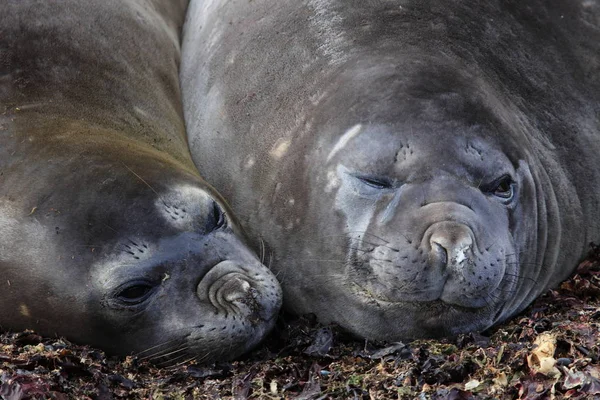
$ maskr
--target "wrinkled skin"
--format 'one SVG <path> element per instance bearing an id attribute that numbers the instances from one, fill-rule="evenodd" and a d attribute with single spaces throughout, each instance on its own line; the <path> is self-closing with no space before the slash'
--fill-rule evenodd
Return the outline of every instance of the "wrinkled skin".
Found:
<path id="1" fill-rule="evenodd" d="M 566 278 L 592 242 L 600 239 L 597 215 L 600 195 L 599 126 L 600 5 L 598 1 L 389 1 L 337 0 L 229 1 L 192 1 L 184 26 L 181 77 L 186 122 L 193 159 L 210 183 L 218 186 L 253 237 L 261 235 L 273 256 L 272 266 L 284 288 L 284 306 L 297 313 L 315 313 L 323 322 L 333 321 L 362 337 L 391 340 L 450 335 L 488 328 L 523 309 L 540 294 Z"/>
<path id="2" fill-rule="evenodd" d="M 62 336 L 79 343 L 93 345 L 116 355 L 137 354 L 162 366 L 194 359 L 204 362 L 235 357 L 255 346 L 272 327 L 281 302 L 279 285 L 272 274 L 246 246 L 239 225 L 220 196 L 198 174 L 187 149 L 178 82 L 179 34 L 187 5 L 185 1 L 112 0 L 41 2 L 8 1 L 0 5 L 0 195 L 0 328 L 7 330 L 33 329 L 42 334 Z"/>

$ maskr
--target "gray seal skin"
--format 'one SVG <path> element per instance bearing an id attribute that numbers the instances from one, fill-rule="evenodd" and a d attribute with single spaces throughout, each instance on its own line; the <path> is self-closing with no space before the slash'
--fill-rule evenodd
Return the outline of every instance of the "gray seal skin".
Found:
<path id="1" fill-rule="evenodd" d="M 273 0 L 192 1 L 184 26 L 181 74 L 184 109 L 192 157 L 208 181 L 218 187 L 254 238 L 261 234 L 272 256 L 272 268 L 282 283 L 285 308 L 297 313 L 315 313 L 323 322 L 335 322 L 361 337 L 392 340 L 453 335 L 486 329 L 524 309 L 534 299 L 569 276 L 591 241 L 599 241 L 600 155 L 600 2 L 593 0 L 545 1 Z"/>
<path id="2" fill-rule="evenodd" d="M 181 28 L 187 5 L 185 1 L 106 0 L 45 2 L 23 0 L 3 2 L 0 6 L 0 256 L 0 327 L 5 330 L 33 329 L 45 335 L 57 335 L 119 355 L 135 353 L 162 366 L 193 359 L 204 362 L 233 358 L 255 346 L 273 326 L 281 301 L 281 291 L 274 276 L 245 244 L 240 228 L 222 198 L 200 176 L 192 163 L 186 141 L 178 79 Z"/>

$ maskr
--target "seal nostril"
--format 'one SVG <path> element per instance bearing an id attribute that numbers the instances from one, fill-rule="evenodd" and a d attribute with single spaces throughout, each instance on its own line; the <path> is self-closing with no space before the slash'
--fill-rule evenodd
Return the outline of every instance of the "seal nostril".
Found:
<path id="1" fill-rule="evenodd" d="M 239 272 L 239 268 L 236 264 L 226 261 L 224 261 L 213 268 L 199 283 L 196 289 L 198 297 L 202 300 L 206 300 L 214 306 L 217 313 L 224 313 L 230 315 L 235 315 L 240 313 L 251 313 L 261 308 L 260 304 L 261 293 L 253 285 L 253 280 L 245 275 Z"/>
<path id="2" fill-rule="evenodd" d="M 444 249 L 446 256 L 446 263 L 454 267 L 459 268 L 467 260 L 473 258 L 473 239 L 471 230 L 466 225 L 453 222 L 442 222 L 432 226 L 432 232 L 429 240 L 432 250 L 438 246 Z"/>
<path id="3" fill-rule="evenodd" d="M 251 286 L 246 280 L 236 277 L 231 279 L 226 288 L 227 289 L 223 294 L 223 298 L 225 301 L 232 302 L 243 299 L 251 290 Z"/>
<path id="4" fill-rule="evenodd" d="M 436 242 L 431 242 L 431 255 L 433 259 L 433 265 L 437 266 L 446 267 L 448 260 L 448 256 L 446 248 L 440 244 Z"/>

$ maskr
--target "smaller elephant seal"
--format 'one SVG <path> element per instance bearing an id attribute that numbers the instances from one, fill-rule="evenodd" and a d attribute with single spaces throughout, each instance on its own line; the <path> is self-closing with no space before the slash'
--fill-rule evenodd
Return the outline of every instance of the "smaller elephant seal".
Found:
<path id="1" fill-rule="evenodd" d="M 217 186 L 254 238 L 261 235 L 273 256 L 272 267 L 283 286 L 285 308 L 297 313 L 315 313 L 323 322 L 334 321 L 355 334 L 372 339 L 394 340 L 446 336 L 486 329 L 526 308 L 537 296 L 567 278 L 592 241 L 600 241 L 600 2 L 593 0 L 522 1 L 362 0 L 237 0 L 191 1 L 183 33 L 181 77 L 185 117 L 192 157 L 208 182 Z"/>
<path id="2" fill-rule="evenodd" d="M 45 2 L 23 0 L 0 3 L 0 175 L 0 328 L 7 330 L 33 329 L 44 335 L 57 335 L 119 355 L 135 354 L 163 366 L 193 360 L 204 362 L 233 358 L 255 346 L 272 327 L 280 305 L 280 289 L 274 276 L 246 246 L 237 222 L 220 196 L 200 177 L 191 160 L 186 142 L 178 80 L 181 29 L 187 3 L 179 0 L 106 0 Z"/>

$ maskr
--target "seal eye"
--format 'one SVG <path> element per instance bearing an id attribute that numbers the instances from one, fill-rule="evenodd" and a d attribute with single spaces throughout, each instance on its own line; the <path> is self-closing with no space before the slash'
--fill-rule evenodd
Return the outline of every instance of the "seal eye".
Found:
<path id="1" fill-rule="evenodd" d="M 213 201 L 213 206 L 212 213 L 209 217 L 207 222 L 206 229 L 207 232 L 211 232 L 220 229 L 226 225 L 226 221 L 225 214 L 221 207 L 217 203 Z"/>
<path id="2" fill-rule="evenodd" d="M 388 189 L 392 188 L 392 184 L 387 179 L 383 178 L 378 178 L 367 176 L 356 176 L 357 180 L 358 179 L 363 183 L 373 188 L 378 189 Z"/>
<path id="3" fill-rule="evenodd" d="M 128 304 L 138 304 L 142 302 L 148 298 L 153 288 L 154 287 L 146 283 L 138 283 L 131 286 L 126 287 L 119 292 L 116 297 L 120 300 Z"/>
<path id="4" fill-rule="evenodd" d="M 509 175 L 505 175 L 500 178 L 492 183 L 487 191 L 495 196 L 507 201 L 513 198 L 514 192 L 514 182 Z"/>

